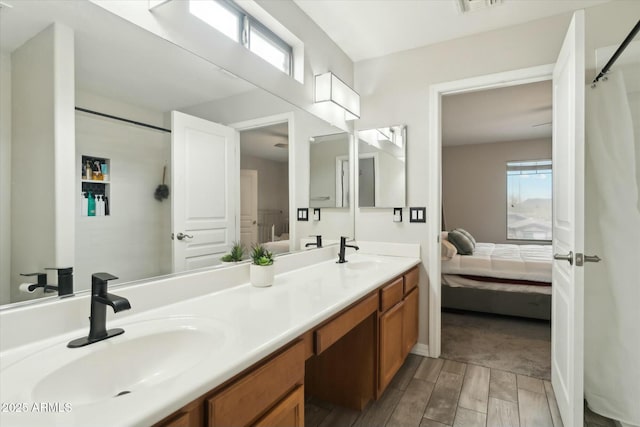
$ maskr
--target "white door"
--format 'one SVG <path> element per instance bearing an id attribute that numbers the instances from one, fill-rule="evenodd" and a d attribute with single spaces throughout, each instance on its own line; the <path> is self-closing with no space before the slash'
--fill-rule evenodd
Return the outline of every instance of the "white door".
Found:
<path id="1" fill-rule="evenodd" d="M 553 249 L 554 253 L 552 287 L 552 383 L 563 422 L 566 427 L 582 426 L 583 420 L 584 293 L 584 271 L 582 256 L 584 252 L 584 113 L 585 106 L 584 11 L 578 11 L 574 14 L 553 72 Z"/>
<path id="2" fill-rule="evenodd" d="M 236 158 L 239 139 L 238 133 L 232 128 L 174 111 L 172 111 L 172 206 L 173 262 L 174 272 L 178 272 L 218 264 L 222 255 L 229 250 L 233 241 L 237 240 L 238 232 L 236 217 L 237 205 L 238 172 Z"/>
<path id="3" fill-rule="evenodd" d="M 240 239 L 241 243 L 248 249 L 254 244 L 258 243 L 258 226 L 257 222 L 258 208 L 258 170 L 246 170 L 242 169 L 240 173 Z"/>

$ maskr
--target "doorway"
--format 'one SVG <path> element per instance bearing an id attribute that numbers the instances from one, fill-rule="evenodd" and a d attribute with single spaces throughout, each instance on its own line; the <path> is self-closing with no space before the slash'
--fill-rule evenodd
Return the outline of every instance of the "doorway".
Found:
<path id="1" fill-rule="evenodd" d="M 288 119 L 278 116 L 254 121 L 248 125 L 237 127 L 240 131 L 240 241 L 247 250 L 258 244 L 264 245 L 266 249 L 275 254 L 291 252 L 289 221 L 290 216 L 289 175 L 289 132 L 290 124 Z"/>
<path id="2" fill-rule="evenodd" d="M 552 89 L 550 79 L 538 82 L 446 95 L 442 97 L 442 213 L 442 242 L 441 285 L 442 327 L 441 358 L 483 366 L 546 380 L 551 380 L 551 294 L 552 166 Z M 473 238 L 473 252 L 469 253 L 456 250 L 460 235 L 452 230 L 466 230 Z M 540 268 L 535 272 L 529 268 L 533 262 Z M 449 232 L 457 235 L 448 240 Z"/>

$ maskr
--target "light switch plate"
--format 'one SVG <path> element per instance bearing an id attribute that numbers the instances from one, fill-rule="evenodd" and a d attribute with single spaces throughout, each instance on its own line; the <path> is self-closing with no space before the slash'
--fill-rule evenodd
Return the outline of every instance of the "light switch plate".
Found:
<path id="1" fill-rule="evenodd" d="M 393 221 L 396 222 L 401 222 L 403 221 L 402 216 L 402 208 L 393 208 Z"/>
<path id="2" fill-rule="evenodd" d="M 297 211 L 297 220 L 300 221 L 308 221 L 309 219 L 309 214 L 308 216 L 309 209 L 307 208 L 298 208 Z"/>
<path id="3" fill-rule="evenodd" d="M 410 222 L 415 223 L 425 223 L 426 221 L 426 207 L 411 207 L 409 208 L 410 214 Z"/>
<path id="4" fill-rule="evenodd" d="M 314 208 L 313 211 L 313 220 L 316 221 L 320 221 L 321 217 L 320 208 Z"/>

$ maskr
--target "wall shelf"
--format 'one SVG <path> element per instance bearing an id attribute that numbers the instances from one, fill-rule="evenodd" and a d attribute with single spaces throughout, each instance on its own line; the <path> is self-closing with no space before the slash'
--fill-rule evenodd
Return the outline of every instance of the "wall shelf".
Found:
<path id="1" fill-rule="evenodd" d="M 85 155 L 81 155 L 80 172 L 81 191 L 85 193 L 91 193 L 94 197 L 102 195 L 108 207 L 104 215 L 88 215 L 88 213 L 83 212 L 82 204 L 82 198 L 80 203 L 81 209 L 81 216 L 85 216 L 91 218 L 106 216 L 109 216 L 111 212 L 111 197 L 110 180 L 96 179 L 89 179 L 86 175 L 86 167 L 88 163 L 95 170 L 101 169 L 98 177 L 102 177 L 102 165 L 106 165 L 106 171 L 109 175 L 111 171 L 111 163 L 110 159 L 95 156 Z M 95 166 L 97 163 L 98 167 Z"/>

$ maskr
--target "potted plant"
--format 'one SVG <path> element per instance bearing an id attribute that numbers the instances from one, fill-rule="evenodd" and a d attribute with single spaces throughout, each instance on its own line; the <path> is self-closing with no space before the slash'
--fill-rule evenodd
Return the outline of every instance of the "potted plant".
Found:
<path id="1" fill-rule="evenodd" d="M 273 254 L 264 248 L 264 246 L 258 244 L 252 247 L 251 257 L 252 261 L 250 268 L 250 281 L 253 286 L 260 287 L 267 287 L 272 285 L 274 280 L 274 265 Z"/>
<path id="2" fill-rule="evenodd" d="M 242 244 L 238 242 L 234 242 L 230 252 L 222 257 L 221 261 L 226 263 L 233 262 L 237 262 L 241 261 L 244 255 L 245 249 Z"/>

